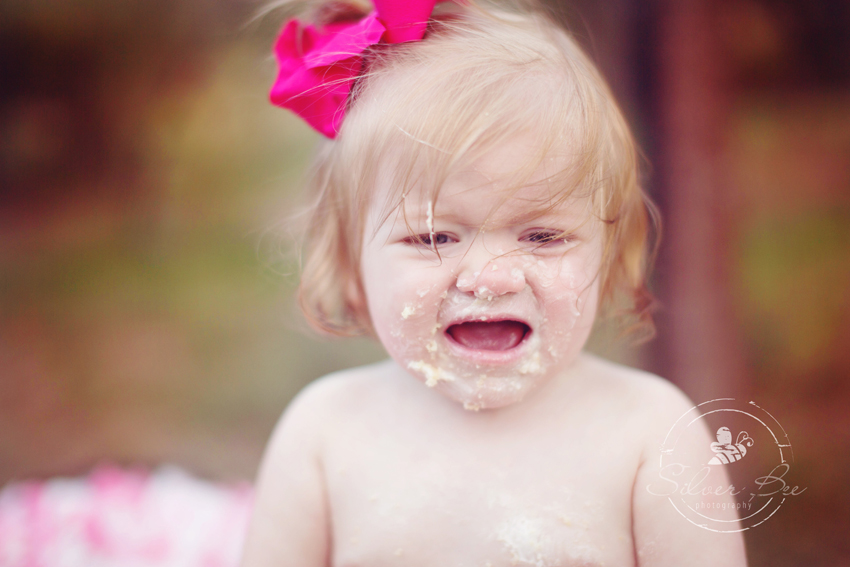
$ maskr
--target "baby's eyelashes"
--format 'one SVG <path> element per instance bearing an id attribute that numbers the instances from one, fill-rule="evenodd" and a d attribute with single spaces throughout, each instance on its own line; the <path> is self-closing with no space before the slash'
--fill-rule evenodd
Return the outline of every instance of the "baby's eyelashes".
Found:
<path id="1" fill-rule="evenodd" d="M 517 240 L 522 244 L 530 245 L 533 249 L 544 248 L 558 248 L 575 243 L 578 239 L 577 235 L 553 229 L 534 229 L 521 234 Z M 401 241 L 407 245 L 432 249 L 460 242 L 461 238 L 446 232 L 435 232 L 407 236 Z"/>
<path id="2" fill-rule="evenodd" d="M 551 247 L 573 243 L 577 239 L 576 235 L 555 230 L 534 230 L 521 235 L 520 241 L 531 244 L 537 247 Z"/>
<path id="3" fill-rule="evenodd" d="M 447 233 L 424 233 L 426 234 L 413 235 L 404 239 L 403 242 L 410 245 L 430 248 L 437 247 L 452 243 L 458 242 L 458 239 Z"/>

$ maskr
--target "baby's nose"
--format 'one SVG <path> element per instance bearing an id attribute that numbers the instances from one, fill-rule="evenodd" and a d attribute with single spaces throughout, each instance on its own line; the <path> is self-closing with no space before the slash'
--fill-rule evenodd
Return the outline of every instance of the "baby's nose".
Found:
<path id="1" fill-rule="evenodd" d="M 524 289 L 526 282 L 524 273 L 509 256 L 500 256 L 477 253 L 474 258 L 470 258 L 473 252 L 471 249 L 456 281 L 457 288 L 462 292 L 471 294 L 478 298 L 487 299 L 512 293 L 518 293 Z"/>

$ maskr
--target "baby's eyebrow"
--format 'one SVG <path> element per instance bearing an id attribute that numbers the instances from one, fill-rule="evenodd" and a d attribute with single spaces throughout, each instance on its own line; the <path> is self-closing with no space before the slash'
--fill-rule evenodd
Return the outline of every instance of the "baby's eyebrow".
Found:
<path id="1" fill-rule="evenodd" d="M 488 226 L 492 227 L 503 226 L 513 226 L 528 225 L 532 224 L 554 228 L 562 228 L 567 225 L 576 226 L 582 223 L 580 215 L 572 214 L 568 212 L 547 210 L 528 210 L 511 215 L 505 218 L 498 219 L 498 223 L 492 223 L 488 222 Z"/>
<path id="2" fill-rule="evenodd" d="M 483 228 L 492 229 L 533 224 L 555 228 L 562 228 L 567 225 L 578 226 L 586 220 L 574 211 L 552 210 L 537 208 L 530 208 L 506 215 L 504 210 L 497 209 L 484 221 Z M 441 207 L 438 202 L 433 214 L 433 219 L 451 223 L 467 224 L 469 220 L 466 216 L 453 210 Z M 409 211 L 406 218 L 410 225 L 425 225 L 428 215 L 426 207 Z"/>
<path id="3" fill-rule="evenodd" d="M 545 224 L 562 220 L 563 215 L 556 215 L 549 211 L 530 210 L 524 212 L 518 213 L 508 217 L 500 223 L 505 225 L 512 226 L 527 224 L 532 222 L 539 221 Z"/>

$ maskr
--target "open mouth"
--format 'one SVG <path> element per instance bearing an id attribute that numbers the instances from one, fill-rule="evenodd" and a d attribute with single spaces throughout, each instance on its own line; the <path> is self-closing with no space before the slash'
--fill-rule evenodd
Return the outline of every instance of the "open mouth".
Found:
<path id="1" fill-rule="evenodd" d="M 455 341 L 466 348 L 475 350 L 504 351 L 512 349 L 521 343 L 531 331 L 530 327 L 523 322 L 512 320 L 502 320 L 500 321 L 470 321 L 452 325 L 447 328 L 446 333 Z"/>

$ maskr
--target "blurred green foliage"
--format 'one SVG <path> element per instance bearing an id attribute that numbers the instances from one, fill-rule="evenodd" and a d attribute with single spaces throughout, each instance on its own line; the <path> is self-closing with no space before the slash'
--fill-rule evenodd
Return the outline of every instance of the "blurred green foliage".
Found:
<path id="1" fill-rule="evenodd" d="M 748 335 L 754 343 L 750 351 L 757 356 L 761 371 L 773 375 L 792 375 L 803 379 L 824 365 L 846 347 L 838 342 L 850 311 L 850 211 L 826 210 L 807 212 L 787 218 L 768 218 L 759 220 L 744 236 L 741 246 L 740 266 L 745 297 L 746 315 L 749 324 Z"/>
<path id="2" fill-rule="evenodd" d="M 382 358 L 382 349 L 368 340 L 322 342 L 306 328 L 293 302 L 298 270 L 293 228 L 288 220 L 302 200 L 299 187 L 317 136 L 293 116 L 269 105 L 265 97 L 276 71 L 269 50 L 280 20 L 253 18 L 248 6 L 217 2 L 128 2 L 86 2 L 76 6 L 54 2 L 4 3 L 4 53 L 15 51 L 18 83 L 4 90 L 0 117 L 17 116 L 0 123 L 10 133 L 0 151 L 4 183 L 0 205 L 0 478 L 75 472 L 101 459 L 150 463 L 172 461 L 207 475 L 252 477 L 271 427 L 291 397 L 308 382 L 328 372 Z M 47 46 L 60 55 L 53 60 L 42 55 Z M 53 154 L 41 151 L 57 139 Z"/>

